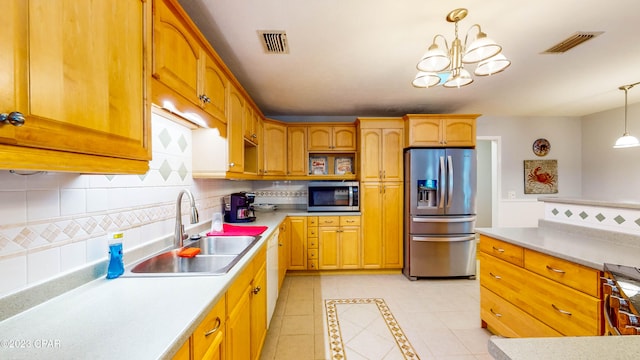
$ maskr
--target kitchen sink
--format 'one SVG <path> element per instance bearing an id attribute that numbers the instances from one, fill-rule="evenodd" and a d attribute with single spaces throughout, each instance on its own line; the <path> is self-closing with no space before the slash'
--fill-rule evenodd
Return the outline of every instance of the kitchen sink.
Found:
<path id="1" fill-rule="evenodd" d="M 186 245 L 189 247 L 196 247 L 201 249 L 200 254 L 207 255 L 234 255 L 241 254 L 246 249 L 250 248 L 260 237 L 248 236 L 207 236 Z"/>
<path id="2" fill-rule="evenodd" d="M 156 277 L 224 275 L 245 255 L 260 238 L 259 236 L 212 236 L 210 237 L 203 237 L 197 240 L 185 242 L 185 248 L 201 248 L 200 253 L 194 257 L 182 257 L 178 255 L 183 248 L 166 251 L 151 257 L 131 267 L 124 272 L 123 277 Z"/>

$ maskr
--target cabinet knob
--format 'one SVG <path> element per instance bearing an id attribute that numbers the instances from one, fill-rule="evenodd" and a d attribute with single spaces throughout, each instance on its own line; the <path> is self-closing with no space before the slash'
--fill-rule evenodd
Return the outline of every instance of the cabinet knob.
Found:
<path id="1" fill-rule="evenodd" d="M 236 165 L 234 164 L 236 163 L 233 162 L 229 163 L 230 168 L 231 167 L 234 167 Z"/>
<path id="2" fill-rule="evenodd" d="M 205 103 L 211 103 L 211 99 L 209 97 L 204 94 L 203 94 L 199 96 L 200 100 L 204 102 Z"/>
<path id="3" fill-rule="evenodd" d="M 261 287 L 259 286 L 255 287 L 253 290 L 253 294 L 257 294 L 261 291 Z"/>
<path id="4" fill-rule="evenodd" d="M 23 126 L 26 120 L 23 114 L 19 112 L 11 112 L 9 113 L 4 113 L 0 114 L 0 122 L 7 122 L 14 126 L 18 127 Z"/>

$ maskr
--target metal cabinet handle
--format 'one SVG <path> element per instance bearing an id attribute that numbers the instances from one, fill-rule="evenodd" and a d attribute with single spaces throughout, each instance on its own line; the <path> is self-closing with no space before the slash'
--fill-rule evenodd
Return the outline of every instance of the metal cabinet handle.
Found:
<path id="1" fill-rule="evenodd" d="M 554 268 L 548 265 L 546 265 L 546 268 L 551 271 L 558 273 L 563 274 L 566 272 L 564 271 L 563 270 Z"/>
<path id="2" fill-rule="evenodd" d="M 559 308 L 553 304 L 551 304 L 552 308 L 562 314 L 570 316 L 573 314 L 569 311 L 563 310 Z"/>
<path id="3" fill-rule="evenodd" d="M 492 247 L 494 251 L 496 251 L 500 253 L 503 253 L 505 250 L 501 248 L 497 248 L 494 246 Z"/>
<path id="4" fill-rule="evenodd" d="M 26 120 L 23 114 L 19 112 L 11 112 L 9 113 L 4 113 L 0 114 L 0 122 L 7 122 L 12 125 L 18 127 L 23 126 Z"/>
<path id="5" fill-rule="evenodd" d="M 233 163 L 232 161 L 229 165 L 230 167 L 234 167 L 235 165 L 234 161 Z"/>
<path id="6" fill-rule="evenodd" d="M 221 319 L 218 317 L 216 317 L 216 323 L 213 329 L 209 330 L 210 331 L 205 332 L 204 336 L 207 337 L 212 334 L 216 332 L 220 327 L 221 323 Z"/>
<path id="7" fill-rule="evenodd" d="M 257 294 L 261 291 L 261 287 L 259 286 L 257 286 L 257 287 L 253 289 L 253 294 Z"/>
<path id="8" fill-rule="evenodd" d="M 502 279 L 502 277 L 494 274 L 492 272 L 488 273 L 494 278 L 498 280 Z"/>
<path id="9" fill-rule="evenodd" d="M 497 313 L 491 308 L 490 307 L 490 312 L 495 315 L 495 316 L 499 318 L 503 316 L 502 314 L 498 313 Z"/>

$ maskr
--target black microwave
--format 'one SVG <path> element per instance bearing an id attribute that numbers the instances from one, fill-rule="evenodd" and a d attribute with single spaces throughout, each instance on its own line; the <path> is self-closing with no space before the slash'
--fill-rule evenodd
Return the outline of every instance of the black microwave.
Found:
<path id="1" fill-rule="evenodd" d="M 359 183 L 356 181 L 314 181 L 308 183 L 308 192 L 307 211 L 311 212 L 318 211 L 359 211 Z"/>

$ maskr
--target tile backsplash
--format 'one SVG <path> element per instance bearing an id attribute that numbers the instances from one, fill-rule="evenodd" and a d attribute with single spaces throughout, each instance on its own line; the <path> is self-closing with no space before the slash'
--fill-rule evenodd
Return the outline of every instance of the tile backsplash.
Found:
<path id="1" fill-rule="evenodd" d="M 108 252 L 107 232 L 119 230 L 124 231 L 125 262 L 127 251 L 166 237 L 173 233 L 175 218 L 175 204 L 178 192 L 182 189 L 190 189 L 195 197 L 200 216 L 201 224 L 210 221 L 213 211 L 220 211 L 221 197 L 236 191 L 252 190 L 252 183 L 247 181 L 207 180 L 194 180 L 191 175 L 191 130 L 171 120 L 171 116 L 155 110 L 152 119 L 152 139 L 153 159 L 150 163 L 150 169 L 145 175 L 86 175 L 67 173 L 40 173 L 32 175 L 19 175 L 5 171 L 0 171 L 0 257 L 0 297 L 53 278 L 95 262 L 106 260 Z M 189 227 L 188 206 L 183 205 L 183 222 Z"/>

